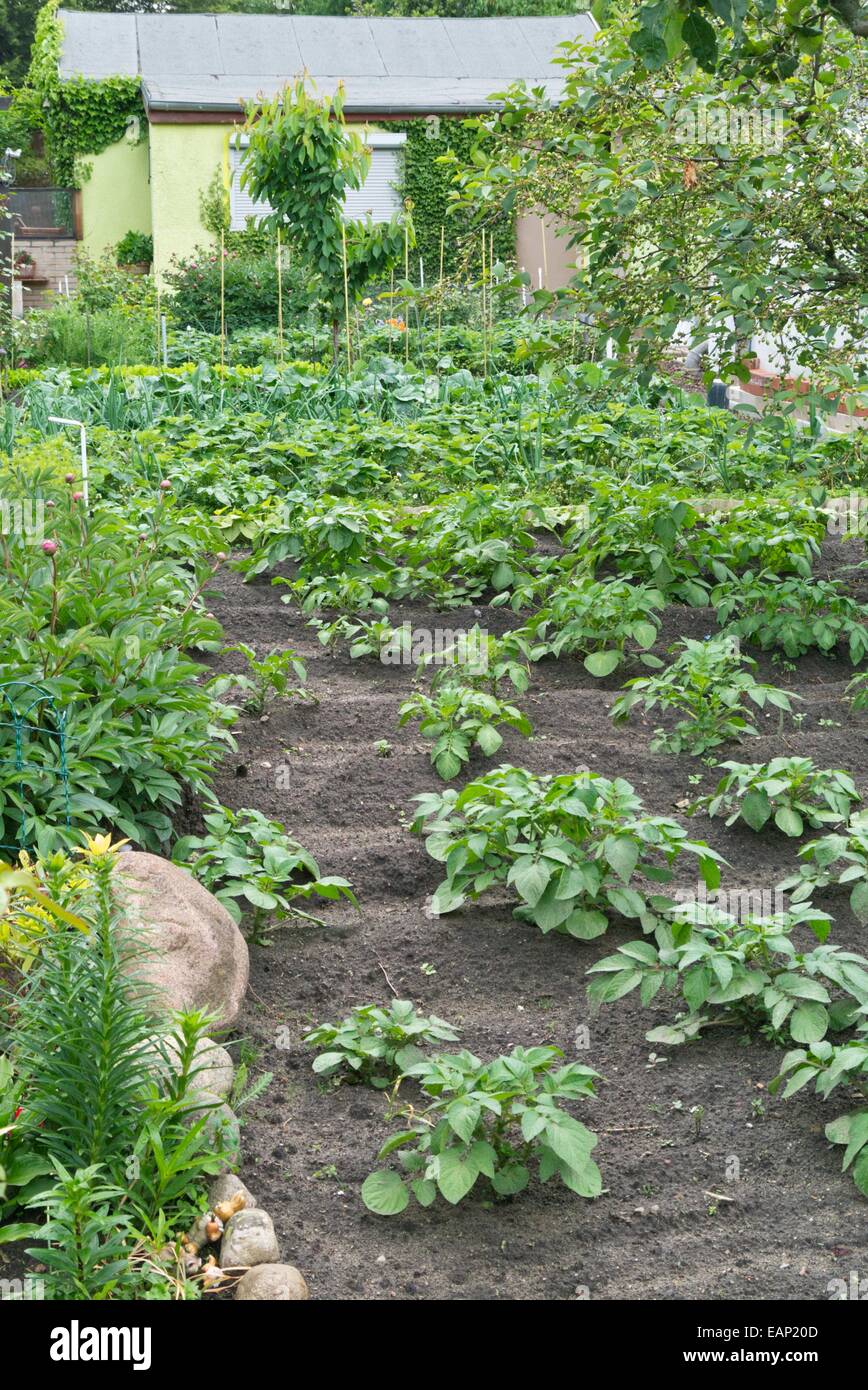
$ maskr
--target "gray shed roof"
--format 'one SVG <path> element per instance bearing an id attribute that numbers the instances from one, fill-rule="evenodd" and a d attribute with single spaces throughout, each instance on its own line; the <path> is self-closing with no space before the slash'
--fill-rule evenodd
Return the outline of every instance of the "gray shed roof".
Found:
<path id="1" fill-rule="evenodd" d="M 563 87 L 562 71 L 552 62 L 559 44 L 572 39 L 589 39 L 597 28 L 589 15 L 501 19 L 379 18 L 236 14 L 131 14 L 59 10 L 64 32 L 59 76 L 99 79 L 114 75 L 140 76 L 146 105 L 152 109 L 237 111 L 245 100 L 278 92 L 289 80 L 305 71 L 323 92 L 331 92 L 343 80 L 347 112 L 458 112 L 491 108 L 491 93 L 520 78 L 557 98 Z"/>

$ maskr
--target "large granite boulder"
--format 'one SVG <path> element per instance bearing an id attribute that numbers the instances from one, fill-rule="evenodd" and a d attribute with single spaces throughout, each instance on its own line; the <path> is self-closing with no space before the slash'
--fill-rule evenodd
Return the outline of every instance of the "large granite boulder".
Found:
<path id="1" fill-rule="evenodd" d="M 152 958 L 136 967 L 138 973 L 153 986 L 167 1011 L 200 1009 L 216 1015 L 218 1027 L 230 1027 L 237 1019 L 247 987 L 249 972 L 249 952 L 244 938 L 228 912 L 216 898 L 183 869 L 158 856 L 136 851 L 120 854 L 116 871 L 121 876 L 125 893 L 127 919 L 136 935 L 155 951 Z"/>

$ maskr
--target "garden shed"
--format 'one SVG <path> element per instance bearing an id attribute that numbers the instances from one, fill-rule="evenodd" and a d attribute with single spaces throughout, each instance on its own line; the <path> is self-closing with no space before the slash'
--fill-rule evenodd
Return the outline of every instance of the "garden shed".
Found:
<path id="1" fill-rule="evenodd" d="M 156 273 L 208 240 L 201 219 L 201 200 L 220 172 L 230 189 L 233 226 L 239 227 L 256 211 L 238 184 L 244 144 L 232 138 L 244 119 L 244 103 L 279 91 L 292 78 L 305 72 L 323 93 L 344 84 L 346 119 L 366 126 L 373 156 L 369 179 L 347 208 L 349 213 L 387 220 L 404 195 L 411 152 L 417 171 L 447 182 L 435 161 L 446 145 L 445 123 L 493 108 L 494 94 L 520 78 L 556 98 L 563 87 L 556 59 L 559 44 L 594 34 L 591 16 L 488 19 L 417 19 L 230 14 L 158 14 L 94 13 L 60 10 L 57 48 L 59 109 L 69 93 L 79 103 L 91 84 L 105 84 L 121 103 L 127 93 L 126 117 L 103 148 L 78 152 L 76 165 L 82 185 L 83 241 L 94 254 L 116 243 L 129 229 L 153 234 Z M 532 230 L 516 228 L 533 276 L 544 263 L 553 284 L 569 254 L 550 231 L 543 251 L 540 219 L 532 218 Z"/>

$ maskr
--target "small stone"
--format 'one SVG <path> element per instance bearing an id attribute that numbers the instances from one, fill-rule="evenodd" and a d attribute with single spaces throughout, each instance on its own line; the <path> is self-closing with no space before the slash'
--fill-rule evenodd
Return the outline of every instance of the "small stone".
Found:
<path id="1" fill-rule="evenodd" d="M 194 1061 L 193 1089 L 197 1092 L 204 1092 L 219 1096 L 222 1101 L 231 1093 L 234 1079 L 234 1063 L 227 1049 L 215 1043 L 209 1038 L 202 1038 L 196 1047 Z"/>
<path id="2" fill-rule="evenodd" d="M 257 1205 L 256 1199 L 242 1181 L 233 1174 L 227 1174 L 216 1178 L 210 1183 L 208 1190 L 209 1200 L 212 1210 L 223 1202 L 230 1201 L 240 1192 L 244 1198 L 244 1207 L 254 1209 Z"/>
<path id="3" fill-rule="evenodd" d="M 255 1208 L 241 1210 L 233 1216 L 227 1224 L 221 1246 L 220 1263 L 225 1270 L 278 1262 L 279 1249 L 271 1218 L 262 1209 Z"/>
<path id="4" fill-rule="evenodd" d="M 309 1299 L 309 1291 L 306 1282 L 298 1269 L 292 1266 L 274 1263 L 263 1263 L 252 1268 L 239 1280 L 234 1297 L 239 1300 L 274 1301 L 299 1301 Z"/>

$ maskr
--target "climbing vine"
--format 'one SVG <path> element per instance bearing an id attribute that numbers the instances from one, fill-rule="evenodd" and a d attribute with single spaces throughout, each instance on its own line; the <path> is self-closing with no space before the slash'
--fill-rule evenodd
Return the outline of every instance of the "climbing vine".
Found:
<path id="1" fill-rule="evenodd" d="M 85 176 L 80 157 L 97 154 L 125 136 L 134 117 L 141 121 L 137 138 L 143 138 L 146 128 L 138 78 L 114 77 L 95 82 L 79 78 L 62 81 L 59 72 L 63 28 L 57 14 L 58 0 L 49 0 L 40 11 L 37 19 L 28 84 L 38 98 L 42 111 L 42 122 L 53 176 L 57 184 L 77 186 Z"/>
<path id="2" fill-rule="evenodd" d="M 433 117 L 427 119 L 377 120 L 377 129 L 406 133 L 402 165 L 401 196 L 412 200 L 417 247 L 415 257 L 423 260 L 427 280 L 433 280 L 439 272 L 441 228 L 445 226 L 444 251 L 444 270 L 448 276 L 466 270 L 478 257 L 478 231 L 471 234 L 469 217 L 465 210 L 457 214 L 448 211 L 454 168 L 436 161 L 452 149 L 462 165 L 470 162 L 470 151 L 479 136 L 458 119 Z M 501 214 L 492 222 L 495 255 L 507 260 L 515 255 L 515 220 L 513 215 Z"/>

